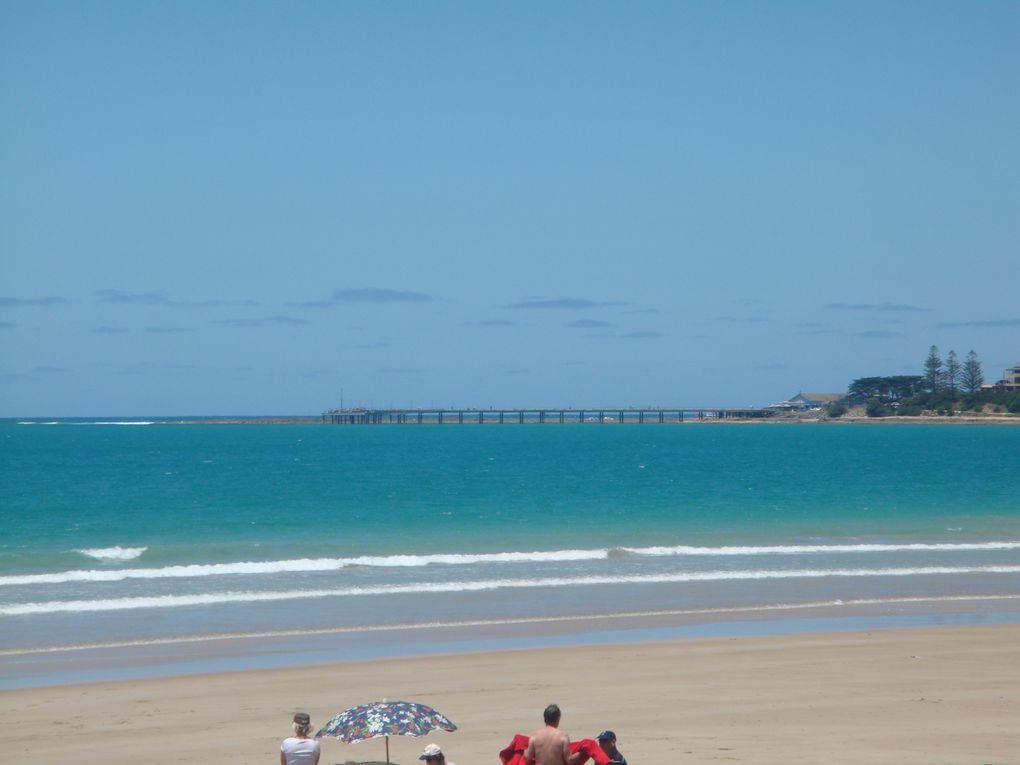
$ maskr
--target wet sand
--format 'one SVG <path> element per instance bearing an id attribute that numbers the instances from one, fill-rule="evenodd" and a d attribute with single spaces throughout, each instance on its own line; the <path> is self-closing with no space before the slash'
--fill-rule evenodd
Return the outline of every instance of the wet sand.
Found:
<path id="1" fill-rule="evenodd" d="M 413 700 L 433 705 L 461 726 L 456 733 L 433 733 L 426 739 L 390 739 L 391 760 L 413 765 L 424 743 L 436 741 L 458 765 L 498 765 L 497 753 L 517 732 L 529 733 L 539 726 L 542 707 L 554 701 L 564 709 L 563 728 L 574 738 L 590 737 L 606 727 L 617 731 L 620 748 L 632 764 L 734 762 L 779 763 L 1020 763 L 1020 625 L 910 628 L 864 632 L 676 640 L 671 642 L 550 648 L 434 656 L 25 689 L 0 692 L 0 762 L 155 765 L 165 763 L 274 763 L 294 710 L 308 711 L 317 725 L 345 707 L 383 698 Z M 325 740 L 321 763 L 383 759 L 386 750 L 382 739 L 351 745 Z"/>

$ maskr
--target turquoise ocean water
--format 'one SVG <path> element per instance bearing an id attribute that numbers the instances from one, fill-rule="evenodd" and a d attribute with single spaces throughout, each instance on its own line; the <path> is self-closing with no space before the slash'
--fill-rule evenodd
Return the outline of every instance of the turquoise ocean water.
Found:
<path id="1" fill-rule="evenodd" d="M 614 630 L 647 628 L 656 615 L 684 615 L 688 624 L 785 608 L 864 604 L 890 618 L 923 609 L 930 621 L 965 607 L 970 619 L 1014 617 L 1020 592 L 1020 428 L 985 426 L 633 424 L 384 426 L 95 424 L 89 421 L 24 424 L 0 422 L 0 686 L 113 676 L 117 669 L 180 671 L 224 666 L 227 659 L 243 666 L 422 651 L 431 639 L 440 649 L 520 644 L 542 624 L 575 624 L 573 636 L 597 630 L 581 618 L 610 616 Z"/>

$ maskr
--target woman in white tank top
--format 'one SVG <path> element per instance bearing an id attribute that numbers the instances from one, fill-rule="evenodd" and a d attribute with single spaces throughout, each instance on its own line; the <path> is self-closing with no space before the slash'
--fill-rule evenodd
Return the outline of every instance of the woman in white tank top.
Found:
<path id="1" fill-rule="evenodd" d="M 285 739 L 281 744 L 280 765 L 318 765 L 320 754 L 320 742 L 310 737 L 312 727 L 310 717 L 307 713 L 299 712 L 294 715 L 293 722 L 293 729 L 294 735 Z"/>

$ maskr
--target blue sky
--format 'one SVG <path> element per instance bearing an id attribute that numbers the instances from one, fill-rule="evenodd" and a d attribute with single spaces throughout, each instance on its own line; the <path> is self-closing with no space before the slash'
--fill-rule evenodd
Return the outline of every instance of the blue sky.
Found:
<path id="1" fill-rule="evenodd" d="M 490 3 L 1 2 L 0 11 L 0 416 L 312 414 L 340 403 L 369 406 L 760 405 L 807 391 L 838 391 L 859 376 L 919 373 L 929 346 L 977 352 L 992 380 L 1020 357 L 1020 4 L 913 2 Z"/>

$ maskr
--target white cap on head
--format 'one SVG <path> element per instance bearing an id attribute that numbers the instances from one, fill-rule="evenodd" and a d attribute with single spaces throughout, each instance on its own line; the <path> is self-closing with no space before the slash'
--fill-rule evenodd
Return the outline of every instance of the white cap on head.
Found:
<path id="1" fill-rule="evenodd" d="M 427 745 L 419 756 L 420 761 L 432 757 L 443 756 L 441 748 L 436 744 L 432 743 Z"/>

